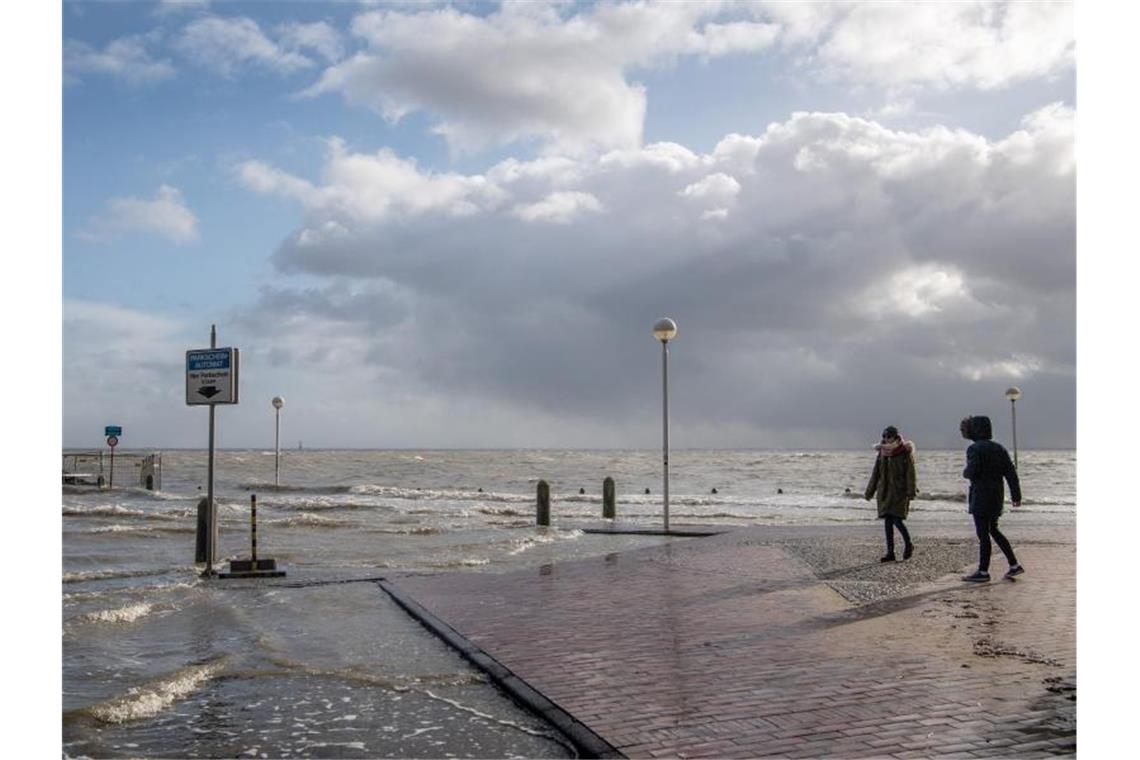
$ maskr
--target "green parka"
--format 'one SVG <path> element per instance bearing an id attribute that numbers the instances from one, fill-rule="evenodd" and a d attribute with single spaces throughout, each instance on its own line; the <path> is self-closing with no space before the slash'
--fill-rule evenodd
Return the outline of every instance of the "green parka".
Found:
<path id="1" fill-rule="evenodd" d="M 889 515 L 904 519 L 908 516 L 910 502 L 916 495 L 916 474 L 914 460 L 914 447 L 911 441 L 903 441 L 904 451 L 893 456 L 878 455 L 865 494 L 866 500 L 876 496 L 878 517 L 883 518 Z"/>

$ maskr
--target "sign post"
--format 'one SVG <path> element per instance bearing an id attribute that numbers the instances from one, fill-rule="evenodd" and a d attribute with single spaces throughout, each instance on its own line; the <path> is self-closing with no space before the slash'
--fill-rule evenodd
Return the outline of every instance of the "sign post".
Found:
<path id="1" fill-rule="evenodd" d="M 239 351 L 235 348 L 216 348 L 216 325 L 211 325 L 209 350 L 187 350 L 186 355 L 186 405 L 207 405 L 209 409 L 209 433 L 207 479 L 206 567 L 203 575 L 209 577 L 215 574 L 213 566 L 217 558 L 218 530 L 217 511 L 214 499 L 215 421 L 215 406 L 219 404 L 238 404 L 238 391 Z"/>
<path id="2" fill-rule="evenodd" d="M 107 437 L 107 445 L 111 448 L 110 464 L 109 489 L 113 489 L 114 459 L 114 451 L 119 442 L 117 436 L 122 434 L 122 428 L 118 426 L 105 426 L 105 434 Z"/>

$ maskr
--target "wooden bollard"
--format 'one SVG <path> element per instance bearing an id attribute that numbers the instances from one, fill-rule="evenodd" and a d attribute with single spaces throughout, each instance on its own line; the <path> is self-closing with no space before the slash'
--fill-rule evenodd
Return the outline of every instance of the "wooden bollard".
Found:
<path id="1" fill-rule="evenodd" d="M 612 477 L 606 477 L 603 482 L 603 518 L 608 519 L 614 519 L 616 515 L 615 500 L 615 484 Z"/>
<path id="2" fill-rule="evenodd" d="M 209 503 L 207 497 L 202 497 L 197 504 L 197 522 L 195 556 L 195 562 L 200 563 L 207 563 L 209 554 L 209 532 L 208 527 L 209 523 L 208 516 Z"/>
<path id="3" fill-rule="evenodd" d="M 549 526 L 550 522 L 550 491 L 548 483 L 544 480 L 540 480 L 537 485 L 537 513 L 536 517 L 537 525 L 542 526 Z"/>

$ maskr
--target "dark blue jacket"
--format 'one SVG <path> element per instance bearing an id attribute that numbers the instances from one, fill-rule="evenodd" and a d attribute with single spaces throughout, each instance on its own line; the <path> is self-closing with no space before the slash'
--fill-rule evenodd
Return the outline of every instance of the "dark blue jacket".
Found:
<path id="1" fill-rule="evenodd" d="M 1004 488 L 1003 479 L 1008 482 L 1011 500 L 1019 503 L 1022 497 L 1017 473 L 1006 449 L 992 440 L 992 426 L 988 417 L 976 416 L 967 419 L 965 435 L 973 441 L 966 451 L 967 464 L 962 476 L 970 481 L 969 498 L 969 510 L 971 514 L 995 517 L 1002 515 L 1004 499 Z"/>

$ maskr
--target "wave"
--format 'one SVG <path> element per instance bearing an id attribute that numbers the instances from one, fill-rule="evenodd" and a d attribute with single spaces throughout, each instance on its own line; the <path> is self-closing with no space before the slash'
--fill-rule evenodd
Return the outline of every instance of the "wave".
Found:
<path id="1" fill-rule="evenodd" d="M 578 539 L 585 535 L 582 530 L 576 530 L 549 532 L 542 534 L 513 539 L 509 542 L 514 547 L 507 552 L 511 555 L 518 555 L 539 545 L 550 544 L 560 540 L 573 540 Z"/>
<path id="2" fill-rule="evenodd" d="M 920 492 L 914 501 L 946 501 L 960 503 L 966 503 L 968 499 L 968 494 L 964 492 L 945 493 L 937 492 Z M 1059 506 L 1070 507 L 1075 506 L 1075 502 L 1071 500 L 1027 497 L 1021 502 L 1021 506 Z"/>
<path id="3" fill-rule="evenodd" d="M 394 507 L 381 504 L 338 500 L 326 501 L 307 500 L 288 502 L 271 502 L 267 500 L 261 503 L 266 504 L 274 509 L 290 511 L 328 511 L 351 510 L 396 511 Z"/>
<path id="4" fill-rule="evenodd" d="M 140 577 L 159 575 L 176 570 L 181 570 L 181 567 L 173 567 L 145 570 L 113 570 L 107 569 L 69 572 L 63 574 L 62 583 L 77 583 L 101 580 Z"/>
<path id="5" fill-rule="evenodd" d="M 133 622 L 149 614 L 154 609 L 152 604 L 140 602 L 119 608 L 88 613 L 82 615 L 79 619 L 86 622 L 105 623 L 118 623 Z"/>
<path id="6" fill-rule="evenodd" d="M 373 533 L 400 535 L 437 535 L 446 532 L 442 528 L 426 526 L 418 526 L 420 527 L 398 528 L 375 528 L 367 530 L 366 532 Z"/>
<path id="7" fill-rule="evenodd" d="M 952 493 L 919 491 L 914 501 L 946 501 L 962 503 L 967 502 L 967 494 L 961 491 Z M 857 495 L 862 499 L 862 494 Z"/>
<path id="8" fill-rule="evenodd" d="M 184 591 L 196 588 L 198 584 L 186 582 L 174 582 L 132 587 L 130 589 L 114 588 L 86 591 L 80 591 L 64 593 L 62 599 L 65 604 L 77 603 L 82 601 L 102 598 L 110 596 L 123 596 L 125 591 L 130 595 L 138 595 L 149 596 L 155 594 L 176 591 Z"/>
<path id="9" fill-rule="evenodd" d="M 277 485 L 266 482 L 245 482 L 237 485 L 241 490 L 259 493 L 288 492 L 342 494 L 351 492 L 356 486 L 345 485 L 315 484 L 317 485 L 283 484 Z"/>
<path id="10" fill-rule="evenodd" d="M 531 513 L 508 508 L 480 507 L 473 511 L 482 514 L 494 516 L 500 516 L 517 517 L 529 515 Z"/>
<path id="11" fill-rule="evenodd" d="M 503 492 L 488 492 L 480 490 L 460 489 L 430 489 L 368 484 L 352 486 L 350 493 L 410 500 L 429 500 L 502 502 L 515 503 L 533 502 L 536 497 L 532 494 L 523 494 Z"/>
<path id="12" fill-rule="evenodd" d="M 433 560 L 422 563 L 428 567 L 443 569 L 486 566 L 490 564 L 490 559 L 484 558 L 463 558 L 452 560 Z"/>
<path id="13" fill-rule="evenodd" d="M 63 507 L 62 516 L 66 517 L 95 518 L 110 517 L 162 521 L 175 521 L 196 517 L 196 509 L 183 509 L 158 512 L 127 508 L 117 504 L 111 505 L 99 505 L 88 507 Z"/>
<path id="14" fill-rule="evenodd" d="M 183 668 L 175 672 L 130 689 L 127 694 L 114 698 L 65 714 L 65 719 L 73 720 L 78 717 L 88 716 L 102 723 L 120 724 L 152 717 L 160 713 L 176 701 L 191 694 L 213 679 L 225 668 L 225 658 L 219 658 L 213 661 Z"/>
<path id="15" fill-rule="evenodd" d="M 176 526 L 143 526 L 117 525 L 99 527 L 85 532 L 91 534 L 109 534 L 152 535 L 176 533 L 183 534 L 196 532 L 196 525 Z"/>
<path id="16" fill-rule="evenodd" d="M 271 519 L 265 520 L 263 524 L 291 527 L 307 527 L 330 528 L 352 527 L 358 524 L 353 521 L 338 519 L 310 512 L 302 512 L 296 515 L 285 518 Z"/>

